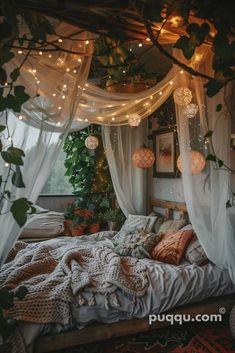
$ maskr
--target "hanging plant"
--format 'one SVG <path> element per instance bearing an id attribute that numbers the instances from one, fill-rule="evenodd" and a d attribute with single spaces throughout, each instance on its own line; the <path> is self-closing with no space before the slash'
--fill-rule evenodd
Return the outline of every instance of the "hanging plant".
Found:
<path id="1" fill-rule="evenodd" d="M 113 188 L 106 158 L 100 134 L 101 130 L 100 126 L 93 126 L 83 130 L 69 134 L 64 145 L 64 150 L 66 154 L 66 158 L 65 163 L 66 171 L 65 175 L 69 177 L 69 181 L 74 189 L 73 193 L 78 196 L 75 202 L 67 207 L 66 214 L 68 210 L 70 216 L 65 218 L 73 219 L 73 211 L 76 207 L 80 207 L 94 211 L 95 213 L 102 212 L 110 208 L 111 206 L 113 192 Z M 86 147 L 85 141 L 90 134 L 94 135 L 99 141 L 98 147 L 94 150 L 91 150 Z"/>

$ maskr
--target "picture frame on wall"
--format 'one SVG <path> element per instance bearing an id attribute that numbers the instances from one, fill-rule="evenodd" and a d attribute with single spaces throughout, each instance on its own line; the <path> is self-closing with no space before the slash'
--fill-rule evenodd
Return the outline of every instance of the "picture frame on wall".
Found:
<path id="1" fill-rule="evenodd" d="M 168 129 L 163 129 L 157 130 L 153 132 L 153 145 L 155 157 L 155 162 L 153 168 L 153 177 L 164 178 L 175 178 L 179 177 L 179 172 L 177 168 L 176 163 L 178 156 L 178 149 L 176 145 L 176 134 L 173 129 L 166 128 Z"/>

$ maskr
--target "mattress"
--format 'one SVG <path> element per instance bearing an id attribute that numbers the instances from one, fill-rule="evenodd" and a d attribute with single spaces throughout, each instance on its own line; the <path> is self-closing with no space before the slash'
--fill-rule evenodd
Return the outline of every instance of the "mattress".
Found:
<path id="1" fill-rule="evenodd" d="M 211 263 L 201 267 L 184 261 L 181 265 L 177 266 L 162 263 L 155 260 L 147 259 L 142 259 L 143 263 L 146 265 L 149 282 L 148 288 L 145 294 L 141 297 L 135 298 L 134 303 L 132 296 L 123 295 L 122 289 L 116 292 L 120 306 L 105 308 L 105 295 L 97 293 L 96 298 L 96 303 L 94 306 L 84 305 L 77 305 L 76 300 L 71 306 L 72 322 L 65 326 L 57 324 L 41 324 L 21 323 L 20 330 L 22 336 L 26 344 L 28 353 L 32 352 L 32 342 L 38 334 L 61 332 L 76 327 L 81 329 L 90 323 L 95 321 L 105 323 L 113 323 L 122 320 L 128 320 L 134 318 L 142 318 L 146 317 L 150 314 L 155 314 L 163 312 L 177 306 L 202 300 L 209 297 L 218 296 L 235 292 L 235 286 L 231 281 L 227 270 L 223 270 Z M 108 234 L 104 232 L 93 235 L 80 237 L 77 241 L 83 243 L 96 244 L 97 240 L 105 245 L 109 246 L 110 242 Z M 53 239 L 48 241 L 52 249 L 67 244 L 72 238 L 63 238 L 59 239 Z M 88 300 L 88 293 L 84 289 L 83 296 Z"/>

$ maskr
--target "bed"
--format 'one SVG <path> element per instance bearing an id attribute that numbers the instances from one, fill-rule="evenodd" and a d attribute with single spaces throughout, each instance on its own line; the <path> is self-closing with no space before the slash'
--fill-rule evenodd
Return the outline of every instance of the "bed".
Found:
<path id="1" fill-rule="evenodd" d="M 228 313 L 235 303 L 235 287 L 232 283 L 226 270 L 222 270 L 211 263 L 201 267 L 183 261 L 181 265 L 175 266 L 148 259 L 139 260 L 141 266 L 139 272 L 145 267 L 145 274 L 148 281 L 147 287 L 143 278 L 136 277 L 136 283 L 140 284 L 139 290 L 146 290 L 140 295 L 134 296 L 130 288 L 125 288 L 119 282 L 115 291 L 110 294 L 108 304 L 106 294 L 98 292 L 95 296 L 95 302 L 89 304 L 90 296 L 90 291 L 82 291 L 82 299 L 85 299 L 85 303 L 81 304 L 79 296 L 81 292 L 77 291 L 75 296 L 76 300 L 70 302 L 69 309 L 70 320 L 66 320 L 62 323 L 58 320 L 50 323 L 46 322 L 37 322 L 34 317 L 30 322 L 23 321 L 20 325 L 15 347 L 21 345 L 23 341 L 27 353 L 41 353 L 75 346 L 81 344 L 154 329 L 169 324 L 168 322 L 154 322 L 149 326 L 148 315 L 168 312 L 183 313 L 190 313 L 192 317 L 200 313 L 217 314 L 222 306 Z M 58 249 L 74 249 L 78 246 L 93 249 L 95 254 L 99 253 L 101 248 L 105 248 L 108 256 L 112 256 L 112 241 L 113 233 L 104 233 L 76 238 L 70 238 L 52 239 L 41 244 L 41 248 L 49 247 L 51 252 Z M 165 209 L 165 214 L 168 218 L 173 215 L 174 210 L 179 212 L 181 218 L 187 218 L 186 204 L 150 199 L 150 207 L 160 207 Z M 73 285 L 76 284 L 76 277 L 79 272 L 73 271 L 74 276 Z M 31 248 L 33 254 L 36 248 L 32 243 Z M 21 346 L 17 353 L 25 352 Z M 111 269 L 107 266 L 107 275 Z M 66 283 L 63 277 L 61 283 Z M 63 287 L 63 294 L 67 289 Z"/>

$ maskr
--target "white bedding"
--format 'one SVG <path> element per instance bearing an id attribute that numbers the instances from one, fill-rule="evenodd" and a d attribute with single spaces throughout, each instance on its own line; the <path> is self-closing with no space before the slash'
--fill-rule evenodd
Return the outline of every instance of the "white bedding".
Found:
<path id="1" fill-rule="evenodd" d="M 155 260 L 144 259 L 143 261 L 146 265 L 150 284 L 144 296 L 137 298 L 133 301 L 133 297 L 128 297 L 118 290 L 117 295 L 121 307 L 111 307 L 107 310 L 104 305 L 105 299 L 103 294 L 96 293 L 96 306 L 90 306 L 86 305 L 80 306 L 76 304 L 76 299 L 71 308 L 73 321 L 66 326 L 51 324 L 42 325 L 26 323 L 21 323 L 20 328 L 21 332 L 27 346 L 28 352 L 31 352 L 32 342 L 39 333 L 54 332 L 58 332 L 73 327 L 81 328 L 90 323 L 96 321 L 106 323 L 111 323 L 126 319 L 147 317 L 150 313 L 159 313 L 180 305 L 192 302 L 200 301 L 208 297 L 229 294 L 235 292 L 235 287 L 230 280 L 228 272 L 219 268 L 211 263 L 201 267 L 190 264 L 186 261 L 179 266 L 170 265 L 158 262 Z M 90 243 L 91 246 L 95 246 L 98 238 L 103 238 L 104 233 L 95 235 L 85 236 L 76 239 L 80 242 Z M 52 249 L 72 241 L 72 238 L 62 238 L 60 239 L 53 239 L 46 242 L 50 245 Z M 83 296 L 88 299 L 88 293 L 84 289 Z M 110 246 L 110 241 L 100 240 L 103 242 Z"/>

